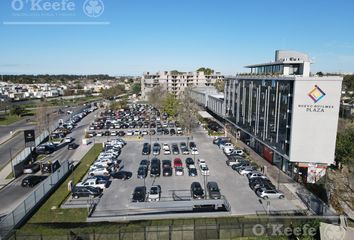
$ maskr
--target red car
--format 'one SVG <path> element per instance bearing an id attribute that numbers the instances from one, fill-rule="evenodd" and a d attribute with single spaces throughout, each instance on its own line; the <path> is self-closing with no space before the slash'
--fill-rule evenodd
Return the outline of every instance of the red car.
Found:
<path id="1" fill-rule="evenodd" d="M 183 166 L 182 161 L 180 158 L 175 158 L 174 161 L 174 168 L 178 167 L 182 167 Z"/>

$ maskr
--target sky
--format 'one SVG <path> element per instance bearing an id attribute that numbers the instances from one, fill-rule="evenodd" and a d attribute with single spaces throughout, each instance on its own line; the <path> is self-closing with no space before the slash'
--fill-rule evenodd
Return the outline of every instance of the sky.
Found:
<path id="1" fill-rule="evenodd" d="M 142 75 L 145 71 L 153 72 L 165 70 L 193 71 L 201 67 L 209 67 L 226 75 L 233 75 L 240 72 L 247 72 L 245 65 L 268 62 L 274 60 L 274 52 L 278 49 L 294 50 L 307 53 L 314 62 L 311 72 L 354 72 L 354 0 L 299 0 L 295 1 L 281 0 L 0 0 L 0 74 L 85 74 Z M 75 6 L 70 5 L 57 5 L 73 1 Z M 95 12 L 89 11 L 98 6 Z M 53 9 L 44 9 L 50 5 Z M 102 15 L 92 17 L 94 13 Z"/>

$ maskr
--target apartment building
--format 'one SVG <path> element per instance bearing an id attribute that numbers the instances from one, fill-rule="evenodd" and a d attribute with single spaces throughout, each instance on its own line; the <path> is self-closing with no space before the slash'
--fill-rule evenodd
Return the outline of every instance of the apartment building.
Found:
<path id="1" fill-rule="evenodd" d="M 327 167 L 334 162 L 337 130 L 342 82 L 343 78 L 339 76 L 326 76 L 320 77 L 310 75 L 310 68 L 311 62 L 309 56 L 303 53 L 292 51 L 276 51 L 274 62 L 246 66 L 250 72 L 225 79 L 225 91 L 224 101 L 225 115 L 223 116 L 208 107 L 208 109 L 223 117 L 225 121 L 238 130 L 239 137 L 264 158 L 295 179 L 314 183 L 324 175 Z"/>
<path id="2" fill-rule="evenodd" d="M 168 71 L 164 71 L 153 74 L 149 72 L 144 73 L 141 79 L 142 99 L 147 100 L 147 95 L 153 88 L 157 86 L 161 86 L 165 88 L 168 92 L 176 95 L 177 96 L 183 92 L 185 88 L 190 87 L 195 87 L 193 86 L 199 87 L 212 86 L 218 81 L 223 81 L 224 77 L 219 71 L 211 75 L 205 75 L 204 72 L 199 71 L 193 72 L 182 72 Z"/>

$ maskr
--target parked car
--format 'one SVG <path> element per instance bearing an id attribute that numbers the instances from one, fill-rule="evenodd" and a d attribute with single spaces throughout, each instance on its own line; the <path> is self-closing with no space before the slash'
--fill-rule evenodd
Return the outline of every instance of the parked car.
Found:
<path id="1" fill-rule="evenodd" d="M 253 171 L 253 172 L 247 174 L 248 179 L 259 178 L 263 178 L 267 179 L 267 177 L 262 173 L 257 171 Z"/>
<path id="2" fill-rule="evenodd" d="M 70 143 L 75 140 L 73 137 L 66 137 L 64 140 L 65 143 Z"/>
<path id="3" fill-rule="evenodd" d="M 138 179 L 139 178 L 146 178 L 148 172 L 148 168 L 145 166 L 139 166 L 137 174 Z"/>
<path id="4" fill-rule="evenodd" d="M 220 199 L 221 197 L 220 190 L 216 182 L 208 182 L 207 185 L 208 194 L 209 198 L 214 199 Z"/>
<path id="5" fill-rule="evenodd" d="M 127 180 L 131 178 L 132 176 L 132 172 L 126 171 L 120 171 L 112 173 L 111 172 L 111 176 L 114 178 L 123 180 Z"/>
<path id="6" fill-rule="evenodd" d="M 46 176 L 30 175 L 26 177 L 22 180 L 21 185 L 23 187 L 33 187 L 39 183 L 46 178 Z"/>
<path id="7" fill-rule="evenodd" d="M 135 188 L 133 193 L 132 202 L 143 202 L 145 201 L 146 193 L 146 187 L 144 186 L 139 186 Z"/>
<path id="8" fill-rule="evenodd" d="M 182 167 L 183 165 L 182 160 L 179 158 L 175 158 L 174 161 L 174 165 L 175 169 L 177 167 Z"/>
<path id="9" fill-rule="evenodd" d="M 243 175 L 247 175 L 247 174 L 252 172 L 256 170 L 253 166 L 246 166 L 248 167 L 244 167 L 237 170 L 239 174 Z"/>
<path id="10" fill-rule="evenodd" d="M 172 146 L 172 153 L 175 155 L 179 155 L 180 153 L 178 146 L 176 143 L 174 143 L 170 146 Z"/>
<path id="11" fill-rule="evenodd" d="M 201 164 L 203 165 L 200 165 L 201 174 L 204 176 L 206 176 L 210 175 L 209 169 L 207 165 L 205 164 Z"/>
<path id="12" fill-rule="evenodd" d="M 32 174 L 38 172 L 40 169 L 40 164 L 36 163 L 32 163 L 34 164 L 25 165 L 23 171 L 24 174 Z"/>
<path id="13" fill-rule="evenodd" d="M 151 187 L 149 192 L 148 195 L 148 201 L 150 202 L 155 201 L 159 201 L 161 196 L 161 187 L 160 185 L 156 185 Z"/>
<path id="14" fill-rule="evenodd" d="M 191 165 L 188 166 L 188 175 L 194 177 L 198 175 L 197 172 L 197 170 L 195 166 L 191 164 Z"/>
<path id="15" fill-rule="evenodd" d="M 250 188 L 254 191 L 255 191 L 260 188 L 274 188 L 275 190 L 275 187 L 269 179 L 259 178 L 253 178 L 255 179 L 250 179 L 249 184 Z"/>
<path id="16" fill-rule="evenodd" d="M 88 173 L 89 176 L 98 176 L 102 175 L 104 176 L 108 176 L 110 175 L 110 171 L 107 168 L 103 167 L 100 167 L 96 168 L 91 168 Z"/>
<path id="17" fill-rule="evenodd" d="M 153 155 L 159 155 L 160 153 L 161 147 L 159 143 L 154 143 L 153 148 Z"/>
<path id="18" fill-rule="evenodd" d="M 77 183 L 76 187 L 77 185 L 78 187 L 85 186 L 89 186 L 97 188 L 101 188 L 102 190 L 106 188 L 108 184 L 108 181 L 104 180 L 101 180 L 97 178 L 89 178 L 85 180 L 85 181 Z"/>
<path id="19" fill-rule="evenodd" d="M 101 195 L 102 193 L 102 189 L 88 186 L 74 186 L 72 190 L 72 196 L 73 198 L 88 197 L 93 196 L 91 197 L 96 197 Z"/>
<path id="20" fill-rule="evenodd" d="M 183 176 L 184 174 L 184 168 L 182 166 L 179 166 L 175 167 L 175 175 L 178 176 Z"/>
<path id="21" fill-rule="evenodd" d="M 153 162 L 153 160 L 151 164 L 150 176 L 153 177 L 159 177 L 161 173 L 161 171 L 160 160 L 156 161 Z"/>
<path id="22" fill-rule="evenodd" d="M 141 160 L 139 165 L 141 166 L 145 166 L 148 170 L 150 166 L 150 161 L 145 159 L 143 160 Z"/>
<path id="23" fill-rule="evenodd" d="M 275 189 L 262 188 L 257 191 L 256 192 L 257 196 L 264 199 L 276 198 L 283 199 L 285 197 L 283 193 Z"/>
<path id="24" fill-rule="evenodd" d="M 172 167 L 172 165 L 171 160 L 162 160 L 162 166 L 163 168 L 168 167 Z"/>
<path id="25" fill-rule="evenodd" d="M 173 173 L 172 167 L 168 166 L 164 167 L 163 168 L 163 176 L 172 176 L 172 171 Z"/>
<path id="26" fill-rule="evenodd" d="M 198 159 L 197 162 L 199 166 L 204 165 L 206 165 L 206 161 L 203 159 Z"/>
<path id="27" fill-rule="evenodd" d="M 193 182 L 191 185 L 191 197 L 194 199 L 203 199 L 204 197 L 204 190 L 202 188 L 200 183 L 198 182 Z"/>
<path id="28" fill-rule="evenodd" d="M 149 155 L 151 152 L 151 147 L 149 143 L 145 143 L 143 144 L 142 155 Z"/>
<path id="29" fill-rule="evenodd" d="M 185 161 L 186 166 L 188 169 L 190 165 L 194 165 L 195 164 L 193 159 L 191 158 L 186 158 Z"/>

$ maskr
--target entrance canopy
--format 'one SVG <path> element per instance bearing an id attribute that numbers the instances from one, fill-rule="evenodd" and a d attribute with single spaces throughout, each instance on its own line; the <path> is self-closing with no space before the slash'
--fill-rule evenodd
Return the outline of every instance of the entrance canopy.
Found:
<path id="1" fill-rule="evenodd" d="M 202 118 L 207 119 L 212 119 L 213 118 L 208 112 L 204 111 L 198 111 L 198 113 Z"/>

